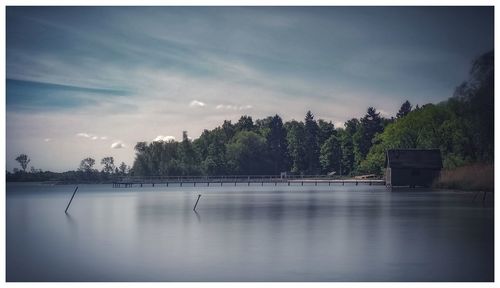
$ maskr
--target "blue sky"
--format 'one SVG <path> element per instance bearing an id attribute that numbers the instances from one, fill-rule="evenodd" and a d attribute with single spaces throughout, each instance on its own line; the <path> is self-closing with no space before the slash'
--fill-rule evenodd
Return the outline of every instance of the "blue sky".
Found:
<path id="1" fill-rule="evenodd" d="M 46 170 L 61 171 L 77 168 L 81 159 L 90 156 L 98 160 L 108 155 L 132 165 L 134 143 L 169 137 L 181 138 L 183 129 L 194 139 L 206 128 L 213 129 L 227 119 L 235 121 L 244 113 L 256 119 L 277 113 L 286 120 L 303 118 L 308 109 L 318 118 L 330 120 L 339 126 L 348 119 L 362 116 L 368 106 L 374 106 L 386 117 L 394 116 L 401 104 L 407 99 L 413 104 L 437 103 L 451 97 L 455 87 L 466 78 L 472 59 L 493 48 L 493 8 L 489 7 L 7 7 L 7 103 L 7 170 L 18 166 L 14 159 L 20 153 L 29 154 L 32 166 Z"/>

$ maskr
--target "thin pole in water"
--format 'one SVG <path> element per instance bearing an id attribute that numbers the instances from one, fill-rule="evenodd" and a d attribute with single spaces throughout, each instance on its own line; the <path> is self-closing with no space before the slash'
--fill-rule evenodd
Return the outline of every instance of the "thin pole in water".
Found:
<path id="1" fill-rule="evenodd" d="M 65 210 L 65 213 L 67 213 L 67 211 L 76 193 L 78 189 L 78 185 L 75 189 L 73 194 Z"/>
<path id="2" fill-rule="evenodd" d="M 193 209 L 193 211 L 196 211 L 196 208 L 199 200 L 201 196 L 201 194 L 199 194 L 197 200 Z"/>

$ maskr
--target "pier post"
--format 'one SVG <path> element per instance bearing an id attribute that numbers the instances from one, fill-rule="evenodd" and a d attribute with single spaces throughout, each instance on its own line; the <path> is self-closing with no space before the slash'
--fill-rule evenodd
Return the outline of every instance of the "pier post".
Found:
<path id="1" fill-rule="evenodd" d="M 65 210 L 65 213 L 67 213 L 68 208 L 69 208 L 72 201 L 78 189 L 78 185 L 75 189 L 73 194 Z"/>
<path id="2" fill-rule="evenodd" d="M 199 200 L 201 196 L 201 194 L 199 194 L 197 200 L 193 209 L 193 211 L 195 211 Z"/>

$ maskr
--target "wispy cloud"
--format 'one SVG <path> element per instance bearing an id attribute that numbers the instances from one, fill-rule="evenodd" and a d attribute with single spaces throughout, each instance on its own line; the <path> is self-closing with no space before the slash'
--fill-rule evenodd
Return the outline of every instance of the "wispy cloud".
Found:
<path id="1" fill-rule="evenodd" d="M 207 105 L 203 102 L 196 100 L 192 100 L 189 104 L 190 107 L 203 107 Z"/>
<path id="2" fill-rule="evenodd" d="M 106 140 L 109 138 L 106 136 L 100 136 L 93 134 L 82 132 L 76 134 L 77 137 L 87 138 L 93 140 Z"/>
<path id="3" fill-rule="evenodd" d="M 48 142 L 51 141 L 51 138 L 44 138 L 44 142 Z"/>
<path id="4" fill-rule="evenodd" d="M 238 111 L 251 109 L 254 107 L 251 105 L 244 105 L 240 106 L 236 105 L 228 105 L 220 104 L 216 106 L 216 109 L 223 110 L 236 110 Z"/>

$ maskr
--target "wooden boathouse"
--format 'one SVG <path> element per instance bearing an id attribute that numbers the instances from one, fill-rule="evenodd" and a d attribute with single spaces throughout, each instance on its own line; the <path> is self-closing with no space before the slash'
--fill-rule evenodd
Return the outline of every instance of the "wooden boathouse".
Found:
<path id="1" fill-rule="evenodd" d="M 386 152 L 385 164 L 386 172 L 386 186 L 404 186 L 415 187 L 419 186 L 426 187 L 430 187 L 435 180 L 439 176 L 442 165 L 441 153 L 439 149 L 391 149 Z"/>

